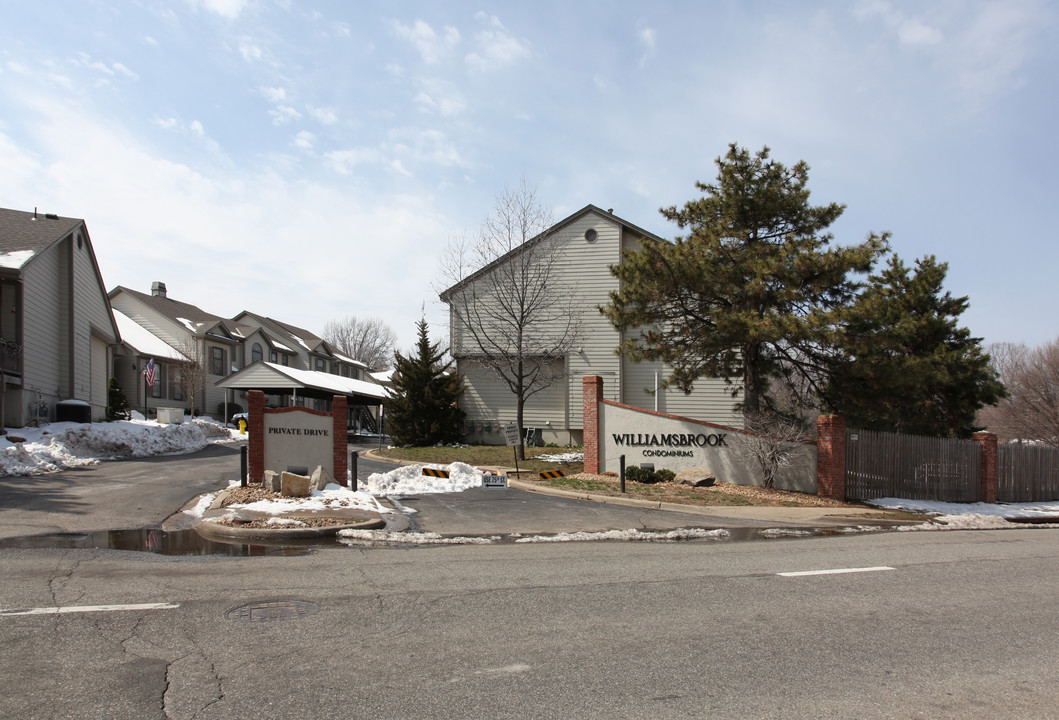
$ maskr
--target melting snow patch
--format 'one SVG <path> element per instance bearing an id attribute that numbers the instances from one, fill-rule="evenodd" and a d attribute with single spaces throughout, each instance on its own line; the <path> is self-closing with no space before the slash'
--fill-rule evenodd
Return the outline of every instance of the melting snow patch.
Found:
<path id="1" fill-rule="evenodd" d="M 548 454 L 537 456 L 534 459 L 547 462 L 564 463 L 583 462 L 584 457 L 582 452 L 569 452 L 571 453 L 555 454 Z"/>
<path id="2" fill-rule="evenodd" d="M 779 528 L 771 528 L 760 531 L 760 533 L 763 537 L 770 538 L 793 537 L 805 537 L 813 534 L 811 531 L 795 529 Z"/>
<path id="3" fill-rule="evenodd" d="M 645 532 L 634 529 L 597 532 L 585 532 L 561 533 L 551 536 L 533 536 L 516 538 L 515 543 L 579 542 L 586 541 L 626 541 L 659 542 L 704 539 L 724 540 L 730 537 L 730 532 L 724 529 L 707 530 L 696 528 L 683 528 L 665 532 Z"/>
<path id="4" fill-rule="evenodd" d="M 387 545 L 422 544 L 445 545 L 478 545 L 491 544 L 499 540 L 499 536 L 477 537 L 446 537 L 434 532 L 419 533 L 405 532 L 391 532 L 384 530 L 372 530 L 346 529 L 338 532 L 339 540 L 345 544 L 354 545 L 368 545 L 372 546 Z"/>

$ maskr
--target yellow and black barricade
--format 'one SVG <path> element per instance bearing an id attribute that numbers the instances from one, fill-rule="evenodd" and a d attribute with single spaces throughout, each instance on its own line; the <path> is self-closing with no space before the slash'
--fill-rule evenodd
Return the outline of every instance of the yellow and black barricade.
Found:
<path id="1" fill-rule="evenodd" d="M 449 478 L 450 474 L 449 472 L 450 471 L 423 467 L 421 475 L 428 476 L 444 478 Z"/>

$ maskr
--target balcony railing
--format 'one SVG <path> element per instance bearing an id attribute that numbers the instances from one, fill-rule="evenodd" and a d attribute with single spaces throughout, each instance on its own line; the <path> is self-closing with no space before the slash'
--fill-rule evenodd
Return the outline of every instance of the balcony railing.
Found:
<path id="1" fill-rule="evenodd" d="M 22 346 L 12 341 L 4 339 L 0 339 L 0 366 L 4 373 L 14 375 L 22 376 L 23 366 L 23 361 Z"/>

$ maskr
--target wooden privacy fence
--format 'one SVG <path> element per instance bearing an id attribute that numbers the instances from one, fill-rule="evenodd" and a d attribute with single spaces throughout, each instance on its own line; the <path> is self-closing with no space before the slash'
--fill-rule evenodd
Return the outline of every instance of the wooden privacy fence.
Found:
<path id="1" fill-rule="evenodd" d="M 849 499 L 868 499 L 885 497 L 956 502 L 973 502 L 981 499 L 982 477 L 981 445 L 973 440 L 956 440 L 860 430 L 847 430 L 845 457 L 845 496 Z"/>
<path id="2" fill-rule="evenodd" d="M 1026 502 L 1047 501 L 1059 499 L 1059 448 L 1037 445 L 1011 444 L 998 445 L 998 500 L 1002 502 Z"/>

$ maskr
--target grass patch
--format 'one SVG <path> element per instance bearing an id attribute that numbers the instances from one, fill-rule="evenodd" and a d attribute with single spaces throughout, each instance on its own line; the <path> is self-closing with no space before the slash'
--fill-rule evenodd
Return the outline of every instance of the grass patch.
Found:
<path id="1" fill-rule="evenodd" d="M 506 446 L 441 446 L 435 447 L 388 448 L 375 451 L 378 455 L 392 459 L 420 462 L 427 464 L 449 464 L 455 462 L 460 462 L 477 467 L 499 467 L 515 468 L 514 448 Z M 569 474 L 581 473 L 583 469 L 583 462 L 569 463 L 559 463 L 537 460 L 540 455 L 560 454 L 579 451 L 562 448 L 526 448 L 527 460 L 518 460 L 518 469 L 534 472 L 560 469 Z"/>

